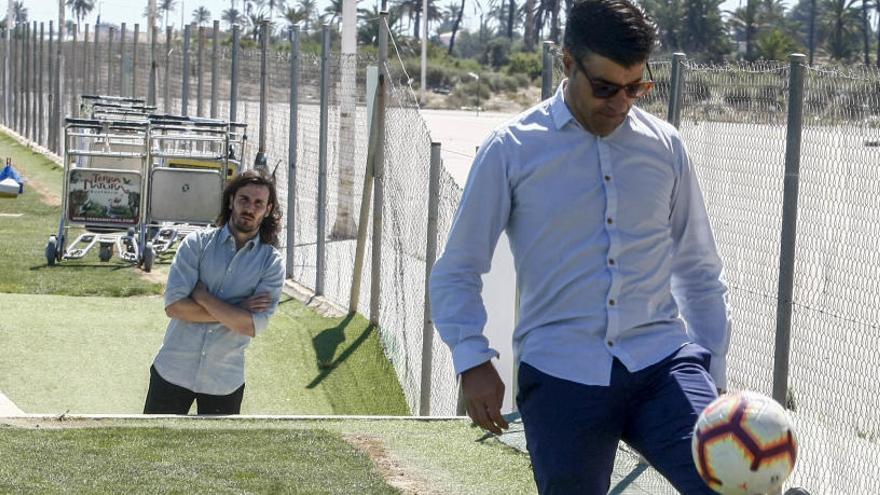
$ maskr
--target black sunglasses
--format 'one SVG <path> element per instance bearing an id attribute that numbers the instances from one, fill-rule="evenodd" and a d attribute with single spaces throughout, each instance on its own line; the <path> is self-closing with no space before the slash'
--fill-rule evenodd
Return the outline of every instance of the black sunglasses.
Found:
<path id="1" fill-rule="evenodd" d="M 584 75 L 590 83 L 594 98 L 607 99 L 616 95 L 620 90 L 624 90 L 626 94 L 629 98 L 639 98 L 646 95 L 653 88 L 654 82 L 650 66 L 646 61 L 646 66 L 649 78 L 649 80 L 641 81 L 624 85 L 613 83 L 600 79 L 593 79 L 587 72 L 585 67 L 579 58 L 572 56 L 579 69 Z"/>

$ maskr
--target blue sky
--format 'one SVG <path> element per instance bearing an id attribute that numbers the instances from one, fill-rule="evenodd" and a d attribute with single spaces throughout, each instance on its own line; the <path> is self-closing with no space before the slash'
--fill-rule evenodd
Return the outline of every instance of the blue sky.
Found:
<path id="1" fill-rule="evenodd" d="M 147 20 L 142 16 L 147 0 L 97 0 L 96 8 L 85 22 L 94 25 L 99 8 L 101 13 L 102 22 L 117 24 L 125 22 L 130 26 L 138 22 L 143 28 Z M 176 9 L 168 22 L 178 27 L 181 23 L 181 9 L 184 13 L 184 21 L 188 23 L 192 17 L 192 11 L 199 6 L 205 6 L 215 18 L 219 18 L 222 11 L 230 7 L 230 0 L 177 0 Z M 57 19 L 58 11 L 58 2 L 54 0 L 23 0 L 24 5 L 28 8 L 29 19 L 46 22 Z M 465 15 L 475 19 L 475 9 L 473 1 L 469 1 L 465 11 Z M 728 0 L 722 4 L 722 9 L 732 9 L 739 5 L 740 0 Z M 330 2 L 327 0 L 318 0 L 319 9 L 323 9 Z M 362 0 L 361 5 L 369 6 L 374 0 Z M 451 0 L 440 0 L 440 5 L 446 6 Z M 235 0 L 238 7 L 241 11 L 241 0 Z M 482 0 L 483 5 L 488 4 L 488 0 Z M 473 28 L 479 23 L 474 20 Z"/>

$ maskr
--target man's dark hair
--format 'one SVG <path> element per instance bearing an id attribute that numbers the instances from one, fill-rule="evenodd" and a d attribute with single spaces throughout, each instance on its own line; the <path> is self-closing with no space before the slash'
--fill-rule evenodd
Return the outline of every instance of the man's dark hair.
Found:
<path id="1" fill-rule="evenodd" d="M 626 0 L 577 0 L 572 7 L 567 19 L 564 36 L 563 47 L 568 49 L 573 56 L 581 60 L 591 53 L 595 53 L 626 67 L 646 61 L 655 43 L 657 30 L 655 23 L 644 12 L 640 7 Z"/>
<path id="2" fill-rule="evenodd" d="M 230 207 L 238 190 L 248 185 L 266 186 L 269 191 L 269 201 L 272 209 L 263 219 L 260 226 L 259 233 L 261 242 L 278 247 L 278 234 L 281 228 L 281 215 L 277 201 L 275 182 L 253 171 L 246 171 L 229 182 L 223 192 L 221 211 L 216 223 L 220 226 L 224 226 L 229 221 L 231 214 Z"/>

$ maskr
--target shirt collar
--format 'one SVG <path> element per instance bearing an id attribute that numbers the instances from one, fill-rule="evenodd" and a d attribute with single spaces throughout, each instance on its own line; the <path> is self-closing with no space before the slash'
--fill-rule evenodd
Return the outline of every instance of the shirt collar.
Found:
<path id="1" fill-rule="evenodd" d="M 574 118 L 564 99 L 564 89 L 567 79 L 560 83 L 555 93 L 550 100 L 550 111 L 556 130 L 560 130 L 570 121 L 574 119 Z"/>
<path id="2" fill-rule="evenodd" d="M 235 243 L 234 237 L 232 234 L 228 223 L 221 228 L 220 233 L 219 232 L 221 244 L 225 244 L 229 242 Z M 260 242 L 260 235 L 258 234 L 248 241 L 246 243 L 243 247 L 249 247 L 255 248 L 259 246 Z"/>

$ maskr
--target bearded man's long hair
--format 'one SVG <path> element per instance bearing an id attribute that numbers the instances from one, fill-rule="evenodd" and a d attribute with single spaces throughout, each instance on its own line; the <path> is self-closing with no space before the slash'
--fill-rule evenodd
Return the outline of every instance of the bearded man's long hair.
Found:
<path id="1" fill-rule="evenodd" d="M 229 182 L 223 193 L 221 212 L 215 224 L 221 227 L 229 222 L 231 215 L 231 206 L 237 191 L 243 187 L 250 185 L 265 186 L 269 191 L 269 201 L 271 209 L 262 220 L 259 230 L 260 241 L 278 248 L 278 235 L 281 229 L 281 221 L 282 217 L 277 200 L 275 182 L 253 171 L 246 171 Z"/>

